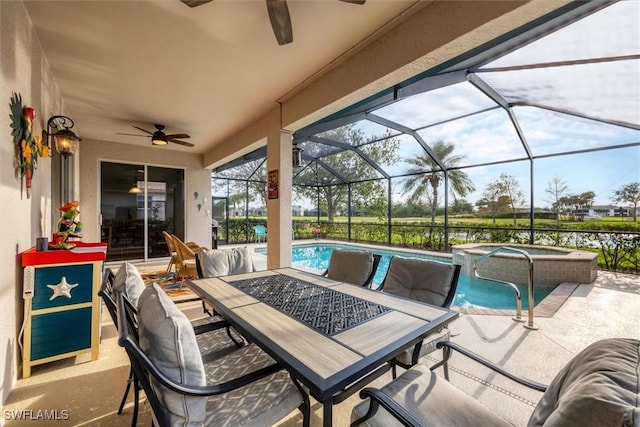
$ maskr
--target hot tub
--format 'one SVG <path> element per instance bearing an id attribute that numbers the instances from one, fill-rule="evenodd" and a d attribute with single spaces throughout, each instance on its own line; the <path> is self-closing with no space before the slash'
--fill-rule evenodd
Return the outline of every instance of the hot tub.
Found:
<path id="1" fill-rule="evenodd" d="M 533 278 L 536 286 L 555 286 L 563 282 L 582 283 L 591 283 L 597 278 L 597 253 L 574 250 L 556 247 L 512 244 L 479 244 L 471 244 L 455 245 L 452 250 L 454 263 L 459 263 L 466 274 L 473 276 L 473 263 L 475 259 L 491 251 L 504 246 L 527 251 L 533 259 Z M 528 279 L 528 261 L 522 254 L 503 252 L 499 252 L 478 264 L 477 271 L 483 277 L 500 280 L 522 285 L 527 285 Z"/>

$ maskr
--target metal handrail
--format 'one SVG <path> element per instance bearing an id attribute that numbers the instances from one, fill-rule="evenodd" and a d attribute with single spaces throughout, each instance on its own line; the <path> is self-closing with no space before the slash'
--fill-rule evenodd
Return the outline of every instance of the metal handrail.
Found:
<path id="1" fill-rule="evenodd" d="M 516 316 L 512 320 L 523 322 L 521 311 L 522 302 L 521 293 L 517 286 L 513 283 L 485 277 L 478 275 L 477 268 L 478 263 L 500 252 L 510 252 L 520 254 L 526 258 L 528 262 L 528 322 L 523 326 L 529 329 L 538 329 L 538 327 L 534 325 L 534 300 L 533 277 L 533 260 L 529 253 L 520 249 L 508 247 L 505 246 L 497 248 L 475 259 L 473 263 L 473 269 L 475 277 L 511 287 L 514 291 L 516 295 Z"/>

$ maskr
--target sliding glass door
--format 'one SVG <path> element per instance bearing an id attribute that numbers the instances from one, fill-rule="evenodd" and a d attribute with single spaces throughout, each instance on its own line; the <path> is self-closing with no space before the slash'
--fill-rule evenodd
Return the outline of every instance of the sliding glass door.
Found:
<path id="1" fill-rule="evenodd" d="M 184 173 L 182 169 L 165 168 L 140 164 L 128 164 L 101 162 L 101 231 L 102 241 L 108 243 L 107 261 L 128 260 L 144 260 L 170 256 L 162 231 L 174 234 L 183 239 L 185 219 L 184 200 Z"/>

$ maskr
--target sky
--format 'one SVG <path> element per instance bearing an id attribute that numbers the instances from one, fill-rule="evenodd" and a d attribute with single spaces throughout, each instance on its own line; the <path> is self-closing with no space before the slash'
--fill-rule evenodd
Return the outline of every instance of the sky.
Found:
<path id="1" fill-rule="evenodd" d="M 549 34 L 476 70 L 473 77 L 455 84 L 408 97 L 376 110 L 371 113 L 416 131 L 427 145 L 442 140 L 455 144 L 455 153 L 463 156 L 460 167 L 527 158 L 523 143 L 517 132 L 518 127 L 534 158 L 534 207 L 539 208 L 550 207 L 551 197 L 546 190 L 554 176 L 558 176 L 568 185 L 567 196 L 591 191 L 595 193 L 594 205 L 611 205 L 614 191 L 625 185 L 640 181 L 640 21 L 640 1 L 622 1 L 607 7 L 558 31 Z M 497 180 L 502 172 L 516 178 L 530 206 L 530 161 L 523 161 L 463 169 L 477 188 L 464 198 L 474 205 L 489 183 Z M 416 139 L 408 135 L 400 135 L 399 162 L 394 164 L 381 163 L 381 167 L 391 176 L 406 173 L 410 166 L 405 160 L 425 152 Z M 366 120 L 354 124 L 369 138 L 373 139 L 385 134 L 387 127 Z M 509 102 L 511 115 L 476 87 L 473 82 L 488 85 Z M 400 183 L 393 188 L 394 201 L 406 198 Z M 559 153 L 575 153 L 570 155 L 554 156 Z"/>
<path id="2" fill-rule="evenodd" d="M 475 74 L 474 78 L 486 83 L 513 105 L 511 110 L 534 157 L 544 156 L 534 161 L 534 207 L 550 206 L 550 195 L 545 191 L 555 175 L 561 177 L 567 185 L 569 194 L 578 194 L 589 191 L 595 192 L 595 205 L 611 205 L 613 192 L 627 184 L 640 181 L 640 146 L 589 152 L 558 157 L 546 157 L 554 154 L 593 150 L 640 143 L 640 1 L 630 1 L 617 3 L 483 66 Z M 508 112 L 474 86 L 469 80 L 406 98 L 377 110 L 372 113 L 412 129 L 428 144 L 441 140 L 454 143 L 456 153 L 465 156 L 460 165 L 475 165 L 526 157 L 526 152 Z M 464 169 L 476 186 L 476 190 L 465 198 L 472 203 L 480 199 L 487 184 L 498 179 L 501 173 L 510 174 L 517 179 L 528 200 L 530 191 L 530 161 Z M 400 159 L 413 157 L 424 152 L 413 137 L 403 135 L 400 139 Z M 383 135 L 384 126 L 363 120 L 356 125 L 367 135 Z M 402 159 L 399 164 L 382 166 L 392 176 L 410 168 Z M 489 108 L 493 110 L 460 119 L 450 119 Z M 403 198 L 402 191 L 396 190 L 394 198 Z M 621 123 L 627 126 L 619 126 L 608 122 Z"/>

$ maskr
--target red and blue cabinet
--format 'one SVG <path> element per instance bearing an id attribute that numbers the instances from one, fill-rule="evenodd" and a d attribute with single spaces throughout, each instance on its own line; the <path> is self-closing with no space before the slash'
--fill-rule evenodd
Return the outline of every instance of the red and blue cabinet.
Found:
<path id="1" fill-rule="evenodd" d="M 37 252 L 31 249 L 22 253 L 24 310 L 23 349 L 23 378 L 29 377 L 33 366 L 90 352 L 90 360 L 97 360 L 99 356 L 100 324 L 101 320 L 100 313 L 101 305 L 98 295 L 106 252 L 106 245 L 85 243 L 72 250 L 61 250 Z"/>

